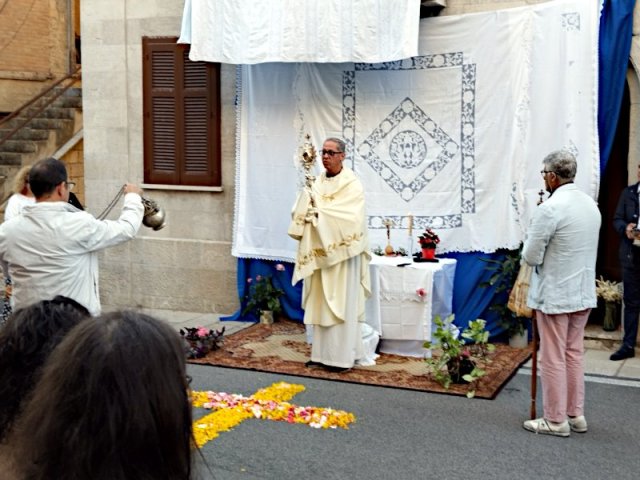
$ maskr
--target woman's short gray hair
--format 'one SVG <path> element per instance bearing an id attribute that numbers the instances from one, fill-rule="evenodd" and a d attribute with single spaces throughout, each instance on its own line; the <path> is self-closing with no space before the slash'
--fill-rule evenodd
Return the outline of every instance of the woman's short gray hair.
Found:
<path id="1" fill-rule="evenodd" d="M 571 152 L 564 150 L 558 150 L 549 154 L 544 158 L 543 163 L 546 171 L 554 172 L 560 180 L 571 181 L 575 178 L 577 170 L 577 162 L 575 157 Z"/>

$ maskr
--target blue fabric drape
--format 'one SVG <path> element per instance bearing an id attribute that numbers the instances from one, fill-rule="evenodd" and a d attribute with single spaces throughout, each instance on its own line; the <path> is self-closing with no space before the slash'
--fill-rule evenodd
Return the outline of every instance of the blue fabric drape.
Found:
<path id="1" fill-rule="evenodd" d="M 304 313 L 301 308 L 302 286 L 302 281 L 295 286 L 291 285 L 294 264 L 287 262 L 279 262 L 266 260 L 246 259 L 240 258 L 237 262 L 237 284 L 238 296 L 240 300 L 240 309 L 232 315 L 220 318 L 224 321 L 240 321 L 257 322 L 259 319 L 252 313 L 242 314 L 247 302 L 246 297 L 249 285 L 247 279 L 251 278 L 254 282 L 258 275 L 265 277 L 270 276 L 275 287 L 282 289 L 285 293 L 280 299 L 284 315 L 295 321 L 302 322 Z M 279 263 L 285 267 L 284 271 L 280 271 L 275 268 Z"/>
<path id="2" fill-rule="evenodd" d="M 635 0 L 604 0 L 599 29 L 599 85 L 598 128 L 600 144 L 600 172 L 604 171 L 611 149 L 616 129 L 622 98 L 631 44 L 633 13 Z M 494 287 L 480 287 L 480 283 L 488 281 L 491 274 L 484 259 L 502 260 L 504 256 L 500 253 L 453 253 L 445 256 L 458 260 L 453 291 L 453 311 L 455 315 L 454 323 L 461 328 L 465 328 L 469 322 L 478 318 L 485 319 L 492 338 L 497 338 L 504 330 L 499 324 L 497 314 L 489 309 L 491 305 L 498 302 L 507 303 L 507 292 L 496 293 Z M 272 275 L 275 284 L 286 292 L 281 301 L 285 315 L 293 320 L 302 321 L 304 312 L 301 307 L 302 282 L 292 288 L 291 281 L 293 265 L 288 263 L 248 259 L 238 259 L 238 293 L 241 300 L 241 309 L 233 315 L 221 319 L 231 320 L 258 321 L 252 314 L 242 316 L 241 312 L 246 303 L 244 299 L 247 286 L 246 279 L 258 275 Z M 285 271 L 281 272 L 274 269 L 277 263 L 285 264 Z"/>
<path id="3" fill-rule="evenodd" d="M 487 329 L 493 338 L 505 330 L 499 325 L 499 319 L 497 313 L 489 309 L 494 302 L 507 303 L 507 292 L 495 293 L 496 288 L 492 286 L 480 286 L 483 282 L 487 282 L 493 273 L 487 269 L 489 264 L 484 260 L 490 259 L 500 261 L 504 259 L 504 254 L 498 253 L 452 253 L 444 256 L 457 259 L 456 272 L 454 283 L 452 305 L 455 316 L 453 323 L 461 329 L 466 328 L 470 321 L 482 318 L 487 321 Z"/>
<path id="4" fill-rule="evenodd" d="M 633 12 L 636 0 L 604 0 L 600 18 L 599 33 L 599 71 L 598 125 L 600 152 L 600 172 L 604 171 L 613 145 L 623 94 L 631 45 L 633 21 Z"/>

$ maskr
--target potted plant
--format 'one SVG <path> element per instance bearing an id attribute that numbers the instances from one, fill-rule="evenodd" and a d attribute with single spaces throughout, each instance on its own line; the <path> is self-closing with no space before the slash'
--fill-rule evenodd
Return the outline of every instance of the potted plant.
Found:
<path id="1" fill-rule="evenodd" d="M 603 329 L 606 331 L 615 331 L 618 327 L 620 323 L 620 318 L 618 307 L 622 300 L 622 284 L 619 282 L 609 281 L 600 276 L 600 278 L 596 280 L 596 293 L 605 303 L 605 309 L 603 323 Z"/>
<path id="2" fill-rule="evenodd" d="M 467 328 L 461 333 L 453 323 L 454 315 L 450 315 L 444 322 L 439 315 L 433 319 L 437 327 L 433 335 L 435 341 L 428 341 L 424 343 L 424 347 L 429 349 L 436 348 L 431 357 L 425 360 L 429 371 L 438 382 L 447 389 L 453 383 L 469 383 L 467 397 L 472 398 L 475 394 L 475 383 L 487 373 L 483 368 L 490 360 L 487 355 L 495 350 L 495 346 L 488 342 L 489 332 L 485 330 L 486 324 L 485 320 L 479 319 L 470 322 Z"/>
<path id="3" fill-rule="evenodd" d="M 253 313 L 260 318 L 261 323 L 273 323 L 274 314 L 280 313 L 282 309 L 280 301 L 280 297 L 284 295 L 284 291 L 273 284 L 273 280 L 271 276 L 266 276 L 258 275 L 254 278 L 248 278 L 247 281 L 248 286 L 245 298 L 246 302 L 245 308 L 243 309 L 242 314 Z M 285 267 L 281 264 L 275 264 L 276 271 L 284 271 Z"/>
<path id="4" fill-rule="evenodd" d="M 499 324 L 506 331 L 509 338 L 509 345 L 518 348 L 525 348 L 528 344 L 528 332 L 529 318 L 517 315 L 507 307 L 507 302 L 504 297 L 508 295 L 513 287 L 519 272 L 521 260 L 521 249 L 498 251 L 504 255 L 503 260 L 483 259 L 489 265 L 485 268 L 491 273 L 490 280 L 480 283 L 480 287 L 494 287 L 494 302 L 488 309 L 497 313 L 499 317 Z"/>
<path id="5" fill-rule="evenodd" d="M 223 341 L 225 327 L 219 330 L 208 329 L 202 326 L 180 329 L 179 332 L 185 343 L 185 348 L 188 358 L 201 358 L 205 356 L 210 352 L 218 349 Z"/>
<path id="6" fill-rule="evenodd" d="M 435 259 L 435 252 L 437 245 L 440 241 L 439 237 L 432 229 L 428 228 L 419 236 L 418 241 L 421 247 L 422 251 L 422 258 L 427 259 Z"/>

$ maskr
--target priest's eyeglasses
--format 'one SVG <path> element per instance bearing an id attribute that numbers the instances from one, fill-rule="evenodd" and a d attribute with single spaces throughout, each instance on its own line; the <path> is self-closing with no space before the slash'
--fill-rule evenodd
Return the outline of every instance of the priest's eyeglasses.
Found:
<path id="1" fill-rule="evenodd" d="M 543 178 L 546 174 L 551 173 L 556 173 L 553 171 L 549 171 L 544 170 L 540 171 L 540 172 Z"/>
<path id="2" fill-rule="evenodd" d="M 333 157 L 334 155 L 342 153 L 344 153 L 340 151 L 326 150 L 323 149 L 321 153 L 322 153 L 323 156 L 326 155 Z"/>

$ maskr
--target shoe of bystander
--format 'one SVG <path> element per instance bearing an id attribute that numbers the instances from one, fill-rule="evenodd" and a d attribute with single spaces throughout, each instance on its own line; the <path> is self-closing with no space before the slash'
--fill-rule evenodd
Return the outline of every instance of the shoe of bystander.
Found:
<path id="1" fill-rule="evenodd" d="M 571 431 L 579 433 L 583 433 L 587 432 L 588 426 L 585 418 L 582 414 L 581 416 L 571 417 L 568 418 L 568 421 Z"/>
<path id="2" fill-rule="evenodd" d="M 528 420 L 524 422 L 523 427 L 527 430 L 536 433 L 564 437 L 569 437 L 571 429 L 568 420 L 558 424 L 548 421 L 542 417 L 534 420 Z"/>

